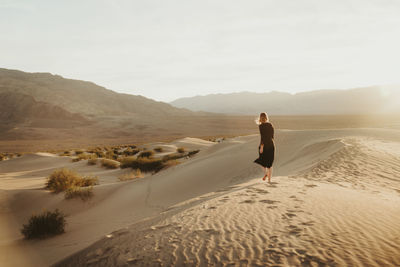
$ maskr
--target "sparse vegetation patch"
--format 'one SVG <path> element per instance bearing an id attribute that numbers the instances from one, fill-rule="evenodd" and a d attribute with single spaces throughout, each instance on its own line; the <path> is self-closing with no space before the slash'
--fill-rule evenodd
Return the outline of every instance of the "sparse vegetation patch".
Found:
<path id="1" fill-rule="evenodd" d="M 154 152 L 149 150 L 150 151 L 142 151 L 138 156 L 138 158 L 151 158 L 154 154 Z"/>
<path id="2" fill-rule="evenodd" d="M 46 188 L 53 192 L 58 193 L 74 187 L 81 187 L 92 186 L 98 184 L 98 178 L 89 176 L 83 177 L 78 174 L 74 171 L 65 168 L 59 169 L 54 171 L 48 178 L 46 184 Z"/>
<path id="3" fill-rule="evenodd" d="M 140 178 L 144 177 L 143 176 L 141 171 L 139 170 L 141 169 L 138 169 L 134 170 L 130 172 L 119 176 L 118 179 L 121 181 L 126 181 L 135 179 Z"/>
<path id="4" fill-rule="evenodd" d="M 74 187 L 68 188 L 65 192 L 65 199 L 80 198 L 80 199 L 85 201 L 89 199 L 93 196 L 93 187 L 91 186 L 87 187 Z"/>
<path id="5" fill-rule="evenodd" d="M 117 161 L 109 159 L 102 159 L 101 164 L 104 167 L 108 169 L 116 169 L 120 167 L 120 163 Z"/>
<path id="6" fill-rule="evenodd" d="M 37 215 L 32 215 L 29 220 L 28 223 L 23 225 L 21 232 L 26 239 L 37 239 L 35 238 L 41 239 L 59 234 L 65 233 L 64 229 L 66 224 L 65 215 L 57 209 L 54 211 L 45 211 Z"/>

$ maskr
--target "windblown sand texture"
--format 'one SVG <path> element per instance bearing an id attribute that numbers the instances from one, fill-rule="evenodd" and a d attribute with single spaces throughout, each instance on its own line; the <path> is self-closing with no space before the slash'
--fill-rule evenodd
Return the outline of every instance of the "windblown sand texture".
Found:
<path id="1" fill-rule="evenodd" d="M 382 129 L 343 129 L 339 130 L 305 130 L 299 131 L 281 130 L 276 133 L 277 154 L 273 182 L 269 184 L 261 180 L 262 170 L 252 162 L 257 157 L 258 135 L 231 138 L 217 143 L 188 138 L 164 145 L 202 150 L 199 154 L 183 163 L 151 176 L 127 182 L 118 182 L 117 176 L 128 170 L 106 170 L 96 166 L 88 166 L 83 162 L 73 163 L 68 159 L 46 154 L 25 155 L 21 158 L 0 162 L 0 262 L 10 266 L 44 266 L 54 264 L 58 266 L 287 266 L 399 266 L 400 260 L 400 135 L 398 130 Z M 65 200 L 62 195 L 54 195 L 42 189 L 46 176 L 58 167 L 72 168 L 83 174 L 92 174 L 100 176 L 100 185 L 94 188 L 94 197 L 87 202 L 76 200 Z M 44 209 L 58 208 L 68 215 L 66 234 L 40 241 L 24 241 L 18 230 L 31 214 Z"/>

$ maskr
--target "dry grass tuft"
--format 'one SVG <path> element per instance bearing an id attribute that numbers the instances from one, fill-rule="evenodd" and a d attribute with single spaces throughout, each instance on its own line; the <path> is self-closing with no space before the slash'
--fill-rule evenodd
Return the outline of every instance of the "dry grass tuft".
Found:
<path id="1" fill-rule="evenodd" d="M 92 186 L 98 184 L 98 178 L 89 176 L 83 177 L 71 170 L 65 169 L 67 168 L 63 168 L 54 171 L 48 178 L 46 184 L 46 188 L 53 192 L 58 193 L 74 187 L 81 187 Z"/>
<path id="2" fill-rule="evenodd" d="M 120 167 L 120 162 L 110 159 L 102 159 L 101 163 L 101 167 L 102 166 L 108 169 L 116 169 Z"/>
<path id="3" fill-rule="evenodd" d="M 118 179 L 121 181 L 126 181 L 135 179 L 139 178 L 143 178 L 142 171 L 141 173 L 140 169 L 136 169 L 136 170 L 130 172 L 119 176 Z"/>
<path id="4" fill-rule="evenodd" d="M 84 201 L 88 200 L 89 199 L 93 196 L 93 187 L 91 186 L 87 187 L 74 187 L 68 188 L 65 192 L 65 199 L 68 199 L 79 198 Z"/>

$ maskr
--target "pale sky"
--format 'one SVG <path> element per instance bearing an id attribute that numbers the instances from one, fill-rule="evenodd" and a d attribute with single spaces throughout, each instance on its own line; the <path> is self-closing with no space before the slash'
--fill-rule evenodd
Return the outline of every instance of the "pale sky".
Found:
<path id="1" fill-rule="evenodd" d="M 226 93 L 243 91 L 266 92 L 274 90 L 292 92 L 321 89 L 338 89 L 387 84 L 400 84 L 400 0 L 394 0 L 214 0 L 180 0 L 139 0 L 114 1 L 108 0 L 52 0 L 40 1 L 0 0 L 0 67 L 33 72 L 48 72 L 70 78 L 92 81 L 115 91 L 139 95 L 162 101 L 169 101 L 182 97 L 215 93 Z"/>

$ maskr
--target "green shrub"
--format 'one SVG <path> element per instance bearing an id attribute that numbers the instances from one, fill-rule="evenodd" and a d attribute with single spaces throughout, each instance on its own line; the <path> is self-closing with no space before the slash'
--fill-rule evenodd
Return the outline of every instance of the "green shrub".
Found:
<path id="1" fill-rule="evenodd" d="M 161 147 L 157 147 L 153 149 L 155 150 L 153 151 L 158 152 L 163 152 L 163 148 Z"/>
<path id="2" fill-rule="evenodd" d="M 120 167 L 120 163 L 117 161 L 109 159 L 102 159 L 101 163 L 101 167 L 102 166 L 108 169 L 116 169 Z"/>
<path id="3" fill-rule="evenodd" d="M 51 236 L 64 233 L 65 231 L 64 229 L 66 224 L 65 215 L 57 209 L 53 212 L 45 211 L 40 214 L 36 215 L 32 215 L 29 220 L 28 224 L 24 224 L 21 230 L 21 234 L 22 233 L 26 239 L 33 239 L 38 238 L 42 239 Z"/>
<path id="4" fill-rule="evenodd" d="M 90 199 L 93 195 L 93 187 L 91 186 L 87 187 L 74 187 L 68 188 L 65 192 L 65 199 L 79 198 L 84 201 Z"/>
<path id="5" fill-rule="evenodd" d="M 138 156 L 138 158 L 149 158 L 153 156 L 154 154 L 154 152 L 152 151 L 142 151 Z"/>
<path id="6" fill-rule="evenodd" d="M 135 169 L 137 170 L 133 171 L 130 172 L 119 176 L 118 179 L 121 181 L 125 181 L 134 179 L 138 178 L 142 178 L 143 176 L 140 170 L 141 169 Z"/>
<path id="7" fill-rule="evenodd" d="M 53 192 L 58 193 L 66 190 L 70 188 L 78 186 L 79 187 L 83 187 L 98 184 L 98 180 L 97 177 L 81 177 L 80 175 L 73 171 L 64 168 L 60 169 L 54 171 L 48 178 L 46 184 L 46 188 Z"/>
<path id="8" fill-rule="evenodd" d="M 185 148 L 181 147 L 179 147 L 178 149 L 177 147 L 177 152 L 180 153 L 184 153 L 185 152 Z"/>

